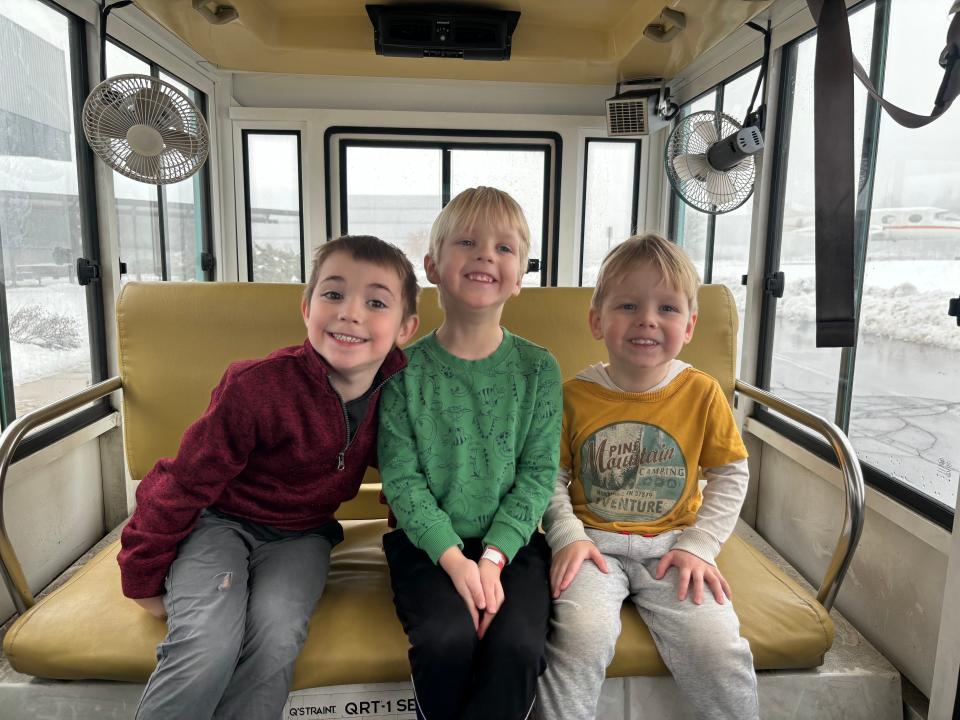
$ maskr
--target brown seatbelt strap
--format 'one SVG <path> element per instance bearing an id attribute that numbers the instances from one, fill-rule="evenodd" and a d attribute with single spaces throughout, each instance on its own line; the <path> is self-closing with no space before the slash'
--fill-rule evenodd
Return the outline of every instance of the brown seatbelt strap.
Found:
<path id="1" fill-rule="evenodd" d="M 960 0 L 954 2 L 950 12 L 955 14 L 948 28 L 945 47 L 939 58 L 944 74 L 931 114 L 926 116 L 906 111 L 881 97 L 874 88 L 866 72 L 853 56 L 844 0 L 806 0 L 818 30 L 814 77 L 815 119 L 815 191 L 816 347 L 835 347 L 854 346 L 856 339 L 856 312 L 854 298 L 854 216 L 855 208 L 853 75 L 859 78 L 867 90 L 896 122 L 908 128 L 918 128 L 930 123 L 945 112 L 960 93 Z"/>
<path id="2" fill-rule="evenodd" d="M 853 59 L 846 9 L 843 0 L 810 0 L 811 12 L 819 5 L 814 18 L 819 26 L 814 68 L 815 206 L 816 332 L 816 347 L 854 346 L 856 339 L 856 314 L 854 294 L 854 226 L 855 192 L 853 140 L 854 136 Z"/>

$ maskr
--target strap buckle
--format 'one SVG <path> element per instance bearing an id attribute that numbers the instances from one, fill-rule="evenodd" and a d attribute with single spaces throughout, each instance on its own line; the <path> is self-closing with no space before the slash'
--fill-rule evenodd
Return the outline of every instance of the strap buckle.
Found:
<path id="1" fill-rule="evenodd" d="M 960 57 L 960 55 L 955 44 L 951 43 L 944 48 L 939 57 L 939 65 L 947 71 Z"/>

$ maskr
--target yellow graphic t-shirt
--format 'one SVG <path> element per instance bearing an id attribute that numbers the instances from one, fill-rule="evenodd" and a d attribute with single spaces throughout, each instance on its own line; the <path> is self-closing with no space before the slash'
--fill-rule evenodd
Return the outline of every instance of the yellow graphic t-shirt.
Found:
<path id="1" fill-rule="evenodd" d="M 748 457 L 729 405 L 717 382 L 709 375 L 688 366 L 661 390 L 644 393 L 630 393 L 608 389 L 587 380 L 575 379 L 564 384 L 564 410 L 560 465 L 571 470 L 570 496 L 573 509 L 585 526 L 615 532 L 655 534 L 692 525 L 702 501 L 698 483 L 698 467 L 718 467 Z"/>

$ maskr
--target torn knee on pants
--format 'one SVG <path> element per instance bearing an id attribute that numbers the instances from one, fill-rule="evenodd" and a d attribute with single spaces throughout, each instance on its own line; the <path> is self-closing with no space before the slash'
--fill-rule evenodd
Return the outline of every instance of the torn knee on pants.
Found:
<path id="1" fill-rule="evenodd" d="M 214 580 L 219 580 L 217 587 L 218 592 L 223 592 L 231 589 L 233 581 L 233 572 L 225 572 L 215 576 Z"/>

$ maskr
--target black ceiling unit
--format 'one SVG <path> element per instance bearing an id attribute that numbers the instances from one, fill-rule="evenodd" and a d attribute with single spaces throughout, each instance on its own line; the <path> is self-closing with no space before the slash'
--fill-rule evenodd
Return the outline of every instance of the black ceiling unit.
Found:
<path id="1" fill-rule="evenodd" d="M 427 5 L 366 5 L 374 30 L 374 43 L 377 54 L 387 56 L 460 58 L 470 60 L 509 60 L 511 53 L 512 35 L 520 16 L 519 12 L 487 9 L 473 6 Z"/>

